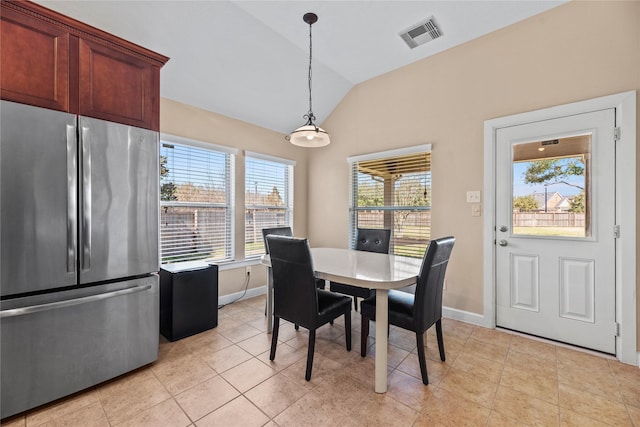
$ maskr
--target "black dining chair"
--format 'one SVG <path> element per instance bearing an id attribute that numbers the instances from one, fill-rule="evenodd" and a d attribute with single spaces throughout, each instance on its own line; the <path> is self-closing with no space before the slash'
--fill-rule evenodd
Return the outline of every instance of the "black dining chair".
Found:
<path id="1" fill-rule="evenodd" d="M 442 315 L 442 296 L 445 274 L 448 263 L 455 241 L 455 237 L 445 237 L 430 241 L 426 250 L 416 284 L 415 294 L 394 290 L 389 290 L 388 301 L 389 324 L 411 331 L 416 332 L 417 349 L 423 383 L 427 386 L 428 380 L 423 333 L 435 323 L 439 351 L 441 360 L 445 362 L 445 352 L 443 340 L 441 319 Z M 375 320 L 376 303 L 375 294 L 361 302 L 361 356 L 365 358 L 367 349 L 367 338 L 369 334 L 369 320 Z"/>
<path id="2" fill-rule="evenodd" d="M 282 227 L 262 228 L 262 234 L 263 236 L 265 253 L 270 254 L 267 239 L 267 235 L 278 235 L 292 237 L 293 235 L 291 227 L 287 226 L 286 227 Z"/>
<path id="3" fill-rule="evenodd" d="M 299 239 L 273 235 L 267 237 L 270 250 L 271 267 L 273 272 L 274 304 L 274 318 L 270 356 L 270 360 L 275 360 L 280 318 L 309 329 L 309 337 L 307 361 L 305 378 L 308 382 L 311 377 L 314 353 L 316 329 L 344 314 L 346 345 L 347 351 L 351 351 L 351 298 L 317 288 L 309 245 L 307 239 Z"/>
<path id="4" fill-rule="evenodd" d="M 356 250 L 363 251 L 388 254 L 389 250 L 391 233 L 391 229 L 382 229 L 358 228 L 356 239 Z M 331 291 L 353 296 L 354 306 L 355 310 L 358 311 L 357 298 L 366 298 L 370 297 L 372 293 L 370 289 L 348 285 L 331 281 L 330 286 Z"/>
<path id="5" fill-rule="evenodd" d="M 269 255 L 269 249 L 267 239 L 267 235 L 278 235 L 292 237 L 293 235 L 291 227 L 287 226 L 283 227 L 262 228 L 262 232 L 264 244 L 265 254 Z M 265 308 L 264 312 L 266 317 L 267 311 L 267 306 L 268 302 L 265 300 Z M 269 279 L 272 280 L 271 276 Z"/>
<path id="6" fill-rule="evenodd" d="M 266 228 L 262 229 L 262 231 L 264 242 L 265 253 L 269 255 L 268 243 L 266 237 L 269 235 L 280 235 L 285 236 L 292 237 L 293 235 L 291 227 L 280 227 Z M 325 288 L 325 281 L 322 279 L 316 279 L 316 283 L 318 288 L 323 289 Z"/>

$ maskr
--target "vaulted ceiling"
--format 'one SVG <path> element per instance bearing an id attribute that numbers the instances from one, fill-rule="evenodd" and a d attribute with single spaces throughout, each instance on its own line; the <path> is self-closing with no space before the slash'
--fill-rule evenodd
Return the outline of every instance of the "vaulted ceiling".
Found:
<path id="1" fill-rule="evenodd" d="M 302 117 L 308 110 L 309 27 L 301 18 L 306 12 L 315 12 L 320 19 L 313 26 L 313 108 L 318 124 L 322 123 L 354 85 L 479 37 L 562 4 L 566 0 L 548 1 L 377 1 L 365 0 L 343 1 L 186 1 L 182 0 L 166 1 L 95 1 L 35 0 L 42 5 L 170 57 L 161 74 L 161 96 L 287 134 L 305 122 Z M 432 16 L 443 36 L 410 50 L 398 33 Z"/>

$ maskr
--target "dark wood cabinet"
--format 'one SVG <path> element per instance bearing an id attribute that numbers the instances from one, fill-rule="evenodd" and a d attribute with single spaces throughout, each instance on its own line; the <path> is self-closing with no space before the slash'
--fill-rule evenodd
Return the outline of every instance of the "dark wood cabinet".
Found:
<path id="1" fill-rule="evenodd" d="M 168 58 L 31 2 L 2 0 L 1 6 L 0 45 L 0 66 L 2 70 L 0 84 L 2 99 L 68 112 L 159 131 L 160 69 Z"/>
<path id="2" fill-rule="evenodd" d="M 64 29 L 37 18 L 17 12 L 8 8 L 2 2 L 0 33 L 0 65 L 1 93 L 2 99 L 58 110 L 69 111 L 69 33 Z"/>
<path id="3" fill-rule="evenodd" d="M 151 129 L 157 130 L 158 125 L 159 81 L 159 68 L 152 65 L 138 58 L 112 49 L 97 43 L 80 39 L 79 48 L 79 114 Z"/>

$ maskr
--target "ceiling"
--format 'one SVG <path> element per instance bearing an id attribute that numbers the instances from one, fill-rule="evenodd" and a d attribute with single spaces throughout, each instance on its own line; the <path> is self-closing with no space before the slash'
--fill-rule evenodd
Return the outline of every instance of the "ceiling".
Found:
<path id="1" fill-rule="evenodd" d="M 320 126 L 354 85 L 450 48 L 562 4 L 566 0 L 548 1 L 416 1 L 379 1 L 365 0 L 343 1 L 183 1 L 95 1 L 35 0 L 42 5 L 172 58 L 161 71 L 161 96 L 287 134 L 304 123 L 303 115 L 308 111 L 309 26 L 301 19 L 306 12 L 315 12 L 319 18 L 313 26 L 313 111 Z M 409 48 L 398 34 L 432 15 L 443 36 L 413 49 Z"/>

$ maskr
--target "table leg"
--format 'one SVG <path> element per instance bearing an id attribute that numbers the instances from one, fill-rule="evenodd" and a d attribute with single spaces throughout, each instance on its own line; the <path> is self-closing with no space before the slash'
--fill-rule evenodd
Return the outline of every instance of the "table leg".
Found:
<path id="1" fill-rule="evenodd" d="M 271 267 L 267 267 L 267 305 L 266 309 L 267 323 L 267 333 L 271 333 L 273 328 L 273 273 Z"/>
<path id="2" fill-rule="evenodd" d="M 375 353 L 375 393 L 386 393 L 387 389 L 387 362 L 388 340 L 387 331 L 388 333 L 388 290 L 384 289 L 376 289 L 376 330 Z"/>

